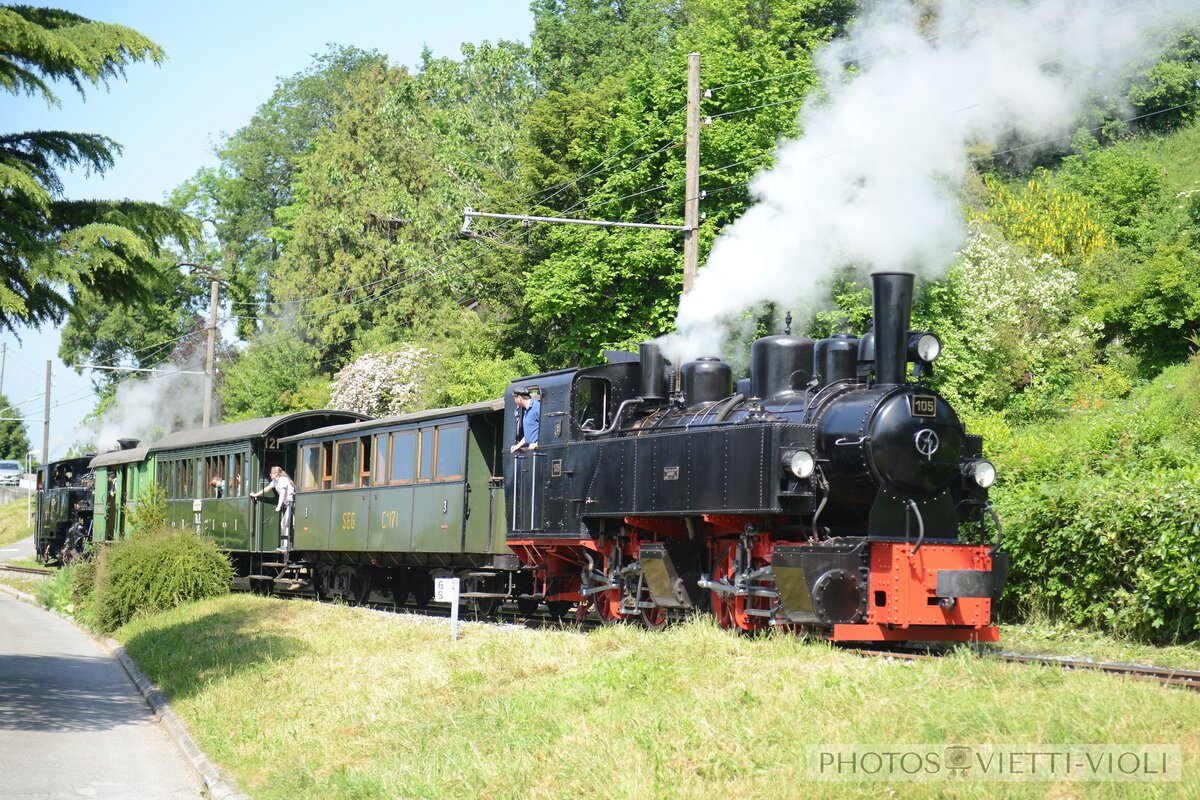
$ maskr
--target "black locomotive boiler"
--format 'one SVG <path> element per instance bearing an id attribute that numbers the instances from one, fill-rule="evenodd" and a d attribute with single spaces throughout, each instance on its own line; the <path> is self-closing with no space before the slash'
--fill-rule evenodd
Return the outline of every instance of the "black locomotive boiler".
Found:
<path id="1" fill-rule="evenodd" d="M 841 641 L 919 640 L 994 641 L 998 636 L 991 612 L 1007 577 L 1008 559 L 999 550 L 999 522 L 986 499 L 996 471 L 983 457 L 981 437 L 968 435 L 949 402 L 907 375 L 910 362 L 917 376 L 927 372 L 941 349 L 936 335 L 909 330 L 914 277 L 906 272 L 873 274 L 875 327 L 861 338 L 842 334 L 819 342 L 793 335 L 767 336 L 752 344 L 750 376 L 735 387 L 730 367 L 716 358 L 701 358 L 670 369 L 655 344 L 641 345 L 639 359 L 524 378 L 541 396 L 540 447 L 509 456 L 505 471 L 509 545 L 534 577 L 534 593 L 552 604 L 594 608 L 605 622 L 634 617 L 655 628 L 674 612 L 711 609 L 722 626 L 747 630 L 792 625 Z M 994 521 L 997 544 L 963 544 L 958 535 L 964 522 Z M 514 439 L 515 414 L 509 393 L 506 439 Z"/>

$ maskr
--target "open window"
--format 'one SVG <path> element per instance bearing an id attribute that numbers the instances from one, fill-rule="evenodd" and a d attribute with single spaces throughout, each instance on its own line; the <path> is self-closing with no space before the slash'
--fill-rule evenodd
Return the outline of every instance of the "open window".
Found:
<path id="1" fill-rule="evenodd" d="M 371 471 L 372 459 L 372 440 L 370 436 L 360 437 L 359 443 L 360 455 L 360 462 L 359 485 L 363 487 L 370 487 L 372 484 L 372 475 Z"/>
<path id="2" fill-rule="evenodd" d="M 611 389 L 609 380 L 601 377 L 585 377 L 576 380 L 574 390 L 572 416 L 577 428 L 583 431 L 596 431 L 607 427 L 609 421 Z"/>

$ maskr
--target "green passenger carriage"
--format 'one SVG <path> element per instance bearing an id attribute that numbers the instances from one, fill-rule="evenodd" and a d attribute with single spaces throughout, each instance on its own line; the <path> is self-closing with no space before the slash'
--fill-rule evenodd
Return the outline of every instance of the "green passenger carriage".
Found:
<path id="1" fill-rule="evenodd" d="M 503 486 L 503 401 L 497 400 L 309 431 L 281 439 L 279 444 L 294 447 L 298 491 L 292 561 L 315 572 L 320 591 L 362 602 L 374 588 L 389 589 L 399 603 L 411 593 L 421 606 L 432 598 L 434 577 L 455 576 L 464 580 L 462 597 L 471 598 L 482 613 L 491 613 L 503 598 L 523 594 L 517 560 L 506 544 L 505 505 Z"/>
<path id="2" fill-rule="evenodd" d="M 280 445 L 280 439 L 314 428 L 364 419 L 363 415 L 351 412 L 321 410 L 295 413 L 167 434 L 148 448 L 147 467 L 166 496 L 167 521 L 170 526 L 191 529 L 208 536 L 227 552 L 240 576 L 258 571 L 264 555 L 279 546 L 279 517 L 272 502 L 254 503 L 249 495 L 267 485 L 270 466 L 279 466 L 295 475 L 291 454 Z"/>
<path id="3" fill-rule="evenodd" d="M 124 440 L 122 449 L 102 454 L 93 458 L 89 465 L 95 474 L 93 531 L 93 541 L 115 541 L 126 538 L 129 512 L 133 509 L 140 494 L 155 477 L 154 459 L 149 457 L 149 447 L 124 446 L 129 440 Z"/>

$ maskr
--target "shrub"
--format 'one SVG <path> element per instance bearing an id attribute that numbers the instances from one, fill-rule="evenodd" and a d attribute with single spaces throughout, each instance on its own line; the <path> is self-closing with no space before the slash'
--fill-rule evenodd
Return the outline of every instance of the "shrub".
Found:
<path id="1" fill-rule="evenodd" d="M 227 593 L 233 578 L 233 570 L 226 556 L 220 552 L 212 541 L 184 531 L 161 529 L 109 545 L 102 551 L 95 579 L 95 622 L 99 630 L 109 633 L 137 616 L 161 611 L 190 602 Z"/>
<path id="2" fill-rule="evenodd" d="M 165 494 L 161 486 L 157 482 L 149 481 L 139 492 L 138 500 L 130 512 L 127 522 L 132 535 L 156 531 L 167 527 Z"/>
<path id="3" fill-rule="evenodd" d="M 1014 559 L 1005 601 L 1006 614 L 1045 613 L 1069 622 L 1150 641 L 1163 642 L 1200 639 L 1200 459 L 1196 455 L 1200 435 L 1200 358 L 1166 371 L 1156 381 L 1139 388 L 1126 399 L 1080 409 L 1062 419 L 1016 431 L 997 458 L 1002 481 L 993 495 L 1006 529 L 1006 547 Z"/>

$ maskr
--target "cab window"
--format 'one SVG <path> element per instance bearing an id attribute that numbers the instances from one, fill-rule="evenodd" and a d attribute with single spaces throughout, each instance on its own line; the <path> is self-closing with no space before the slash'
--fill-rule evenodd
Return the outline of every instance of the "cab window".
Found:
<path id="1" fill-rule="evenodd" d="M 580 378 L 575 385 L 574 408 L 574 421 L 580 430 L 601 430 L 608 424 L 610 389 L 608 380 L 603 378 Z"/>

